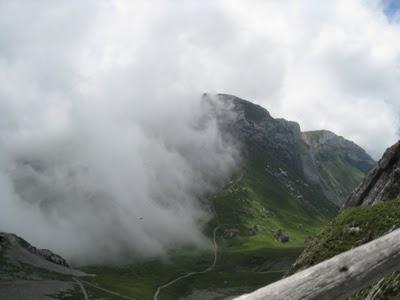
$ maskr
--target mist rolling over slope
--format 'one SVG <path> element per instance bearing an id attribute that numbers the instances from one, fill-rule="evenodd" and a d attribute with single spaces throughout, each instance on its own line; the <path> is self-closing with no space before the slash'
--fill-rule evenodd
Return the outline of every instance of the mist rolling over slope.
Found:
<path id="1" fill-rule="evenodd" d="M 3 29 L 0 38 L 1 44 L 8 46 L 1 51 L 0 59 L 2 83 L 0 89 L 0 110 L 2 117 L 0 123 L 0 189 L 1 197 L 0 230 L 27 236 L 37 245 L 53 249 L 69 258 L 85 263 L 120 259 L 127 252 L 133 251 L 138 257 L 163 254 L 166 249 L 182 244 L 206 245 L 200 226 L 209 219 L 207 211 L 201 207 L 197 199 L 210 192 L 229 175 L 237 160 L 234 148 L 222 140 L 215 120 L 207 107 L 201 104 L 201 93 L 190 78 L 183 80 L 184 72 L 173 61 L 174 53 L 165 52 L 160 65 L 150 63 L 160 61 L 159 52 L 146 50 L 146 60 L 135 52 L 135 32 L 125 31 L 125 35 L 114 37 L 113 32 L 121 29 L 121 23 L 107 29 L 99 20 L 120 15 L 118 8 L 110 14 L 105 15 L 104 7 L 92 10 L 93 6 L 88 4 L 79 6 L 80 15 L 76 16 L 73 9 L 78 5 L 65 3 L 60 6 L 27 4 L 31 10 L 20 10 L 17 4 L 2 2 L 1 7 L 2 15 L 23 15 L 20 20 L 35 20 L 35 26 L 25 27 L 22 22 L 7 18 L 2 19 L 6 28 L 24 33 L 16 43 Z M 98 24 L 102 30 L 100 38 L 93 31 Z M 61 28 L 62 37 L 52 31 L 52 27 Z M 87 19 L 94 14 L 98 17 L 90 25 Z M 123 53 L 128 53 L 136 59 L 123 59 Z M 42 17 L 48 10 L 52 11 L 47 19 Z M 131 41 L 130 45 L 124 44 L 125 40 Z"/>
<path id="2" fill-rule="evenodd" d="M 69 258 L 85 263 L 121 259 L 125 253 L 133 251 L 138 257 L 164 254 L 165 249 L 182 244 L 208 245 L 200 231 L 210 215 L 197 201 L 225 180 L 238 160 L 234 146 L 222 139 L 215 119 L 207 106 L 201 103 L 202 92 L 193 76 L 188 78 L 188 67 L 174 61 L 176 45 L 162 53 L 136 42 L 144 32 L 151 31 L 157 27 L 130 29 L 122 7 L 112 3 L 96 6 L 91 1 L 81 5 L 77 3 L 26 3 L 26 9 L 21 9 L 20 4 L 1 2 L 2 21 L 0 60 L 0 114 L 0 195 L 1 199 L 0 230 L 26 236 L 37 245 L 53 249 Z M 136 16 L 148 12 L 151 6 L 141 5 Z M 8 33 L 19 32 L 18 39 Z M 35 24 L 28 27 L 23 24 L 31 21 Z"/>
<path id="3" fill-rule="evenodd" d="M 111 103 L 88 101 L 85 106 L 79 105 L 79 111 L 73 105 L 68 109 L 58 111 L 56 118 L 63 118 L 59 128 L 52 128 L 52 121 L 46 119 L 51 112 L 52 107 L 46 108 L 40 114 L 22 117 L 24 112 L 18 112 L 15 116 L 17 123 L 14 128 L 3 129 L 8 136 L 8 141 L 1 144 L 2 151 L 1 196 L 3 202 L 0 219 L 0 226 L 3 230 L 27 236 L 40 245 L 52 248 L 73 259 L 103 260 L 113 259 L 132 251 L 139 255 L 149 255 L 162 254 L 165 249 L 178 244 L 202 244 L 201 224 L 208 219 L 207 213 L 197 200 L 211 191 L 231 173 L 237 159 L 234 148 L 222 139 L 211 112 L 197 101 L 183 102 L 171 98 L 164 110 L 159 103 L 153 116 L 151 111 L 137 110 L 139 102 L 115 100 Z M 142 121 L 139 114 L 149 113 Z M 24 121 L 31 123 L 28 129 L 23 125 Z M 145 104 L 151 108 L 151 98 Z M 174 112 L 180 108 L 179 116 Z"/>

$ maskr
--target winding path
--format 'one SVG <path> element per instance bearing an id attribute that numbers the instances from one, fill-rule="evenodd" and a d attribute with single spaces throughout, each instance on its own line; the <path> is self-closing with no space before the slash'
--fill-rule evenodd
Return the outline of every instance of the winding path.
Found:
<path id="1" fill-rule="evenodd" d="M 214 256 L 213 264 L 206 269 L 202 271 L 194 272 L 190 272 L 180 276 L 170 281 L 163 285 L 159 286 L 154 294 L 153 300 L 158 300 L 158 297 L 162 289 L 163 289 L 170 286 L 179 281 L 182 279 L 190 277 L 196 275 L 204 274 L 209 272 L 213 270 L 215 267 L 217 262 L 218 254 L 218 246 L 216 238 L 216 235 L 219 228 L 219 226 L 218 226 L 214 228 L 213 235 Z"/>
<path id="2" fill-rule="evenodd" d="M 83 285 L 78 279 L 74 278 L 73 279 L 79 286 L 81 290 L 85 300 L 89 300 L 88 294 L 87 293 Z"/>

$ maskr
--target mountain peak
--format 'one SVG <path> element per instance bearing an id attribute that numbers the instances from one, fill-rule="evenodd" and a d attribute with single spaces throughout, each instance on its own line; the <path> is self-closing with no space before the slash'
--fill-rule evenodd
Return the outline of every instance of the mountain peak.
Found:
<path id="1" fill-rule="evenodd" d="M 268 119 L 268 120 L 273 119 L 268 110 L 261 106 L 252 102 L 238 97 L 233 95 L 220 93 L 214 94 L 204 93 L 202 97 L 203 99 L 212 100 L 212 99 L 217 100 L 229 106 L 230 105 L 232 106 L 231 109 L 242 117 L 245 118 L 249 121 L 255 122 L 257 123 L 263 120 Z"/>

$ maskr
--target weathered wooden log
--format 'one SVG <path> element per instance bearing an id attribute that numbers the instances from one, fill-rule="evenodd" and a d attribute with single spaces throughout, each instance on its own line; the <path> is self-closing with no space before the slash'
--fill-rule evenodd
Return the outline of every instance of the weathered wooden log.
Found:
<path id="1" fill-rule="evenodd" d="M 372 241 L 366 244 L 343 253 L 321 263 L 265 287 L 261 288 L 255 292 L 238 297 L 236 300 L 258 300 L 262 299 L 271 300 L 278 300 L 291 299 L 289 300 L 306 299 L 345 299 L 380 279 L 384 276 L 396 271 L 400 271 L 400 228 L 378 239 Z"/>

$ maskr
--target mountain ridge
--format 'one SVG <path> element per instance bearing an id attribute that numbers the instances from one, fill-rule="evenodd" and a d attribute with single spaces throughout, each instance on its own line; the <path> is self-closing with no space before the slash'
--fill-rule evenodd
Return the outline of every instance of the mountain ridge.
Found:
<path id="1" fill-rule="evenodd" d="M 353 142 L 327 130 L 301 131 L 299 123 L 281 118 L 273 118 L 266 108 L 229 94 L 216 94 L 218 101 L 234 104 L 231 109 L 236 115 L 236 120 L 230 123 L 228 130 L 245 143 L 250 140 L 262 145 L 271 152 L 276 159 L 286 162 L 287 167 L 294 171 L 308 183 L 319 185 L 328 199 L 336 205 L 341 206 L 347 198 L 351 191 L 360 183 L 362 178 L 376 163 L 362 148 Z M 204 94 L 203 99 L 211 96 Z"/>

